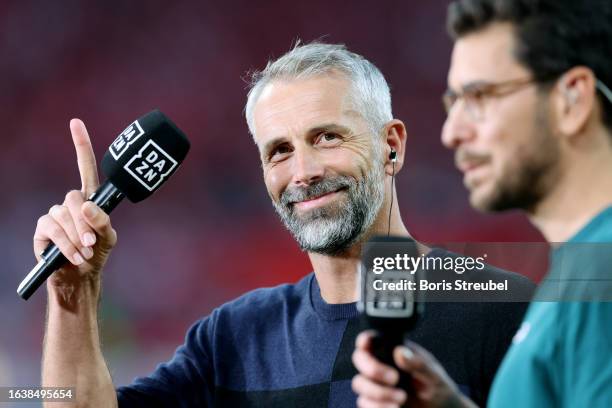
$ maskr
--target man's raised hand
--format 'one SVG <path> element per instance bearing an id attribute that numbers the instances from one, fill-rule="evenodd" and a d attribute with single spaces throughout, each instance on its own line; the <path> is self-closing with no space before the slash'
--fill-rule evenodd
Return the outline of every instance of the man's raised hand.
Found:
<path id="1" fill-rule="evenodd" d="M 62 267 L 49 278 L 48 283 L 55 286 L 73 286 L 89 279 L 99 279 L 99 275 L 117 239 L 117 234 L 111 225 L 109 216 L 96 205 L 85 200 L 99 187 L 99 183 L 95 157 L 88 133 L 82 121 L 74 118 L 70 123 L 70 128 L 77 158 L 77 163 L 81 180 L 81 190 L 72 190 L 67 193 L 62 204 L 53 205 L 47 213 L 39 218 L 33 240 L 35 256 L 40 260 L 40 255 L 50 242 L 54 242 L 70 263 Z"/>

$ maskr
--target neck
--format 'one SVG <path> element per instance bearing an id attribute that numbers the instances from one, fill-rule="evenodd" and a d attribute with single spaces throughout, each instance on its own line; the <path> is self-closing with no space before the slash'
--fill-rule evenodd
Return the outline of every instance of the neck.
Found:
<path id="1" fill-rule="evenodd" d="M 355 302 L 358 298 L 357 283 L 362 244 L 375 235 L 387 235 L 390 224 L 390 235 L 399 236 L 410 236 L 401 218 L 397 203 L 397 197 L 395 197 L 393 207 L 391 211 L 391 221 L 389 225 L 389 214 L 390 200 L 385 200 L 374 223 L 365 236 L 344 253 L 332 256 L 315 253 L 308 254 L 321 291 L 322 298 L 328 303 L 335 304 Z"/>
<path id="2" fill-rule="evenodd" d="M 612 204 L 612 151 L 609 140 L 600 137 L 601 144 L 582 151 L 574 152 L 572 156 L 553 189 L 537 205 L 529 214 L 530 220 L 541 232 L 547 240 L 552 243 L 566 242 L 600 212 Z"/>

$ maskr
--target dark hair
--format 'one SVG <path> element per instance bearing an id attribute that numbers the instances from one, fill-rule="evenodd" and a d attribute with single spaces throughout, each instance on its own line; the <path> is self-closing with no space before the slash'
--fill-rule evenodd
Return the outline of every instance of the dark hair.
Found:
<path id="1" fill-rule="evenodd" d="M 456 0 L 448 6 L 447 29 L 454 40 L 479 30 L 494 22 L 510 22 L 515 28 L 516 49 L 513 51 L 517 61 L 529 69 L 537 80 L 543 82 L 557 78 L 566 71 L 575 66 L 585 66 L 591 69 L 599 80 L 608 86 L 612 87 L 612 68 L 610 62 L 612 55 L 612 0 Z M 598 93 L 603 111 L 603 120 L 606 126 L 612 130 L 612 101 L 607 100 L 604 95 Z"/>

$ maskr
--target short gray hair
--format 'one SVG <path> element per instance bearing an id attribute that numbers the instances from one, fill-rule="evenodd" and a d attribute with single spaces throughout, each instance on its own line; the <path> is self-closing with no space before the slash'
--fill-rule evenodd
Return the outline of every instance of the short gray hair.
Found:
<path id="1" fill-rule="evenodd" d="M 344 44 L 326 44 L 317 42 L 301 45 L 298 40 L 294 48 L 279 58 L 269 62 L 264 70 L 252 74 L 245 110 L 245 116 L 249 130 L 254 136 L 253 109 L 264 88 L 274 80 L 303 79 L 319 75 L 328 74 L 333 71 L 338 71 L 346 76 L 351 85 L 350 97 L 354 108 L 365 118 L 373 132 L 377 133 L 388 121 L 392 120 L 391 99 L 389 87 L 383 75 L 377 67 L 360 55 L 349 51 Z"/>

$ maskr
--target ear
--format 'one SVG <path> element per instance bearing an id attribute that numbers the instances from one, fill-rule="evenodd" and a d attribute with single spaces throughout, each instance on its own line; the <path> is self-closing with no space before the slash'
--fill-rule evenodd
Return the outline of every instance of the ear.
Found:
<path id="1" fill-rule="evenodd" d="M 397 119 L 393 119 L 384 126 L 383 133 L 384 156 L 385 160 L 385 171 L 388 175 L 392 175 L 395 169 L 395 175 L 403 168 L 407 135 L 405 126 L 403 122 Z M 395 166 L 390 157 L 392 150 L 396 152 Z"/>
<path id="2" fill-rule="evenodd" d="M 571 69 L 564 74 L 559 80 L 556 87 L 556 92 L 553 92 L 555 115 L 557 128 L 563 136 L 568 137 L 581 133 L 587 125 L 594 112 L 596 97 L 596 79 L 592 70 L 586 67 L 579 66 Z"/>

